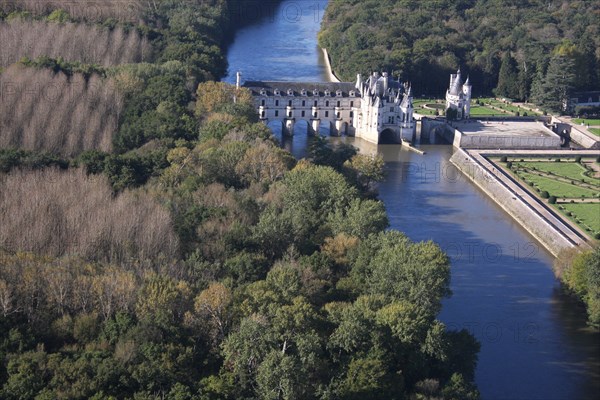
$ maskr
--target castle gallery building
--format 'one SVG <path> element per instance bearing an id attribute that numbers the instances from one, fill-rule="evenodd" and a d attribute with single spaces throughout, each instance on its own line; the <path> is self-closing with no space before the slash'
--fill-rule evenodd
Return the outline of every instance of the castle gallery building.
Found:
<path id="1" fill-rule="evenodd" d="M 276 121 L 282 124 L 282 131 L 289 135 L 293 134 L 295 125 L 301 121 L 307 121 L 308 134 L 318 134 L 322 123 L 328 124 L 331 134 L 355 136 L 374 143 L 399 143 L 403 140 L 412 142 L 415 132 L 411 87 L 407 84 L 392 80 L 387 73 L 374 73 L 365 80 L 358 74 L 356 83 L 343 82 L 339 83 L 289 82 L 254 81 L 245 82 L 244 87 L 250 89 L 255 99 L 259 118 L 267 124 Z"/>
<path id="2" fill-rule="evenodd" d="M 389 143 L 414 142 L 416 128 L 411 85 L 392 80 L 386 72 L 380 74 L 376 72 L 365 79 L 359 74 L 355 83 L 346 82 L 332 83 L 255 81 L 247 81 L 243 86 L 251 91 L 255 99 L 260 120 L 268 124 L 275 122 L 280 123 L 282 132 L 287 135 L 293 135 L 295 125 L 305 120 L 308 134 L 317 135 L 323 124 L 328 127 L 331 134 L 355 136 L 373 143 Z M 455 110 L 457 119 L 467 119 L 470 115 L 471 87 L 468 79 L 463 83 L 460 71 L 451 75 L 449 88 L 446 94 L 446 108 Z"/>

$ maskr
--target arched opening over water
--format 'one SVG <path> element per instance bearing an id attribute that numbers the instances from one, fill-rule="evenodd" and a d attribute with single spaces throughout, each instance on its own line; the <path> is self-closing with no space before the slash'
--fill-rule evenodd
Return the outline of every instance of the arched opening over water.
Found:
<path id="1" fill-rule="evenodd" d="M 271 131 L 280 144 L 283 142 L 283 122 L 278 120 L 268 121 L 267 126 Z"/>
<path id="2" fill-rule="evenodd" d="M 379 143 L 382 144 L 398 144 L 399 142 L 397 138 L 399 136 L 398 133 L 393 130 L 394 129 L 387 128 L 380 133 L 380 138 Z"/>
<path id="3" fill-rule="evenodd" d="M 321 121 L 319 127 L 319 135 L 322 136 L 327 137 L 331 136 L 331 122 L 327 121 Z"/>
<path id="4" fill-rule="evenodd" d="M 293 135 L 294 137 L 299 136 L 311 136 L 312 134 L 310 126 L 310 122 L 305 120 L 297 120 L 294 125 Z"/>

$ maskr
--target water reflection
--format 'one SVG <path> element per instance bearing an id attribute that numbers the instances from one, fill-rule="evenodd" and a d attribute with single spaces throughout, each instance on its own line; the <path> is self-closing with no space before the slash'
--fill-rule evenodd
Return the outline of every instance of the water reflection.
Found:
<path id="1" fill-rule="evenodd" d="M 235 84 L 235 76 L 237 71 L 241 71 L 245 80 L 267 80 L 323 82 L 328 80 L 322 52 L 317 45 L 316 40 L 327 1 L 319 0 L 302 0 L 300 1 L 284 1 L 278 6 L 271 2 L 249 2 L 253 5 L 247 12 L 252 21 L 258 20 L 259 22 L 239 30 L 228 52 L 228 59 L 229 65 L 228 74 L 224 81 Z"/>

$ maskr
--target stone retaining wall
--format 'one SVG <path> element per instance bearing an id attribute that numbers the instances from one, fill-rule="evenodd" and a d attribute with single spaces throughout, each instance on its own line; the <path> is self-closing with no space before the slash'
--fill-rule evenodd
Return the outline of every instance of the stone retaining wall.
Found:
<path id="1" fill-rule="evenodd" d="M 561 132 L 565 130 L 569 132 L 571 140 L 575 142 L 583 147 L 587 149 L 600 149 L 600 138 L 598 139 L 593 138 L 577 129 L 577 126 L 565 123 L 560 120 L 560 119 L 553 117 L 551 122 L 557 126 L 557 131 Z"/>
<path id="2" fill-rule="evenodd" d="M 450 160 L 458 169 L 468 177 L 500 206 L 518 222 L 544 246 L 549 251 L 556 256 L 563 250 L 575 247 L 574 243 L 566 237 L 548 221 L 534 210 L 529 204 L 493 175 L 473 157 L 462 149 L 458 149 L 453 155 Z"/>
<path id="3" fill-rule="evenodd" d="M 561 139 L 557 135 L 538 137 L 525 137 L 506 135 L 484 135 L 471 134 L 467 135 L 461 135 L 460 144 L 460 148 L 485 149 L 545 149 L 560 148 L 561 144 Z M 459 147 L 456 143 L 456 135 L 455 138 L 455 146 Z"/>

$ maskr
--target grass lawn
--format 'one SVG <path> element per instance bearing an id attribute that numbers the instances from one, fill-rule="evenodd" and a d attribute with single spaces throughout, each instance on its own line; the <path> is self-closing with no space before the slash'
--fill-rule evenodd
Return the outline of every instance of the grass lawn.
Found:
<path id="1" fill-rule="evenodd" d="M 472 106 L 470 112 L 471 116 L 506 116 L 511 114 L 504 112 L 503 112 L 496 110 L 483 106 Z"/>
<path id="2" fill-rule="evenodd" d="M 427 115 L 436 116 L 436 109 L 430 109 L 424 108 L 424 104 L 436 104 L 436 99 L 413 99 L 413 105 L 415 108 L 415 112 L 422 115 Z M 444 114 L 445 103 L 439 103 L 439 114 L 442 115 Z"/>
<path id="3" fill-rule="evenodd" d="M 586 197 L 593 197 L 597 196 L 598 192 L 589 189 L 577 187 L 577 186 L 536 175 L 519 171 L 517 174 L 520 178 L 525 179 L 529 182 L 533 182 L 541 191 L 547 191 L 551 196 L 573 198 L 580 198 L 582 195 Z"/>
<path id="4" fill-rule="evenodd" d="M 509 112 L 515 113 L 518 112 L 522 114 L 522 113 L 528 111 L 519 108 L 510 104 L 508 104 L 495 100 L 486 103 L 491 105 L 497 107 L 501 108 Z"/>
<path id="5" fill-rule="evenodd" d="M 588 130 L 598 136 L 600 136 L 600 128 L 588 128 Z"/>
<path id="6" fill-rule="evenodd" d="M 595 181 L 600 184 L 599 180 L 583 175 L 587 170 L 578 163 L 572 162 L 562 162 L 517 162 L 512 164 L 514 165 L 531 169 L 535 168 L 539 171 L 544 172 L 548 172 L 577 181 L 584 179 L 588 182 Z"/>
<path id="7" fill-rule="evenodd" d="M 426 100 L 413 100 L 413 106 L 416 108 L 418 108 L 429 102 Z"/>
<path id="8" fill-rule="evenodd" d="M 600 119 L 588 119 L 576 118 L 572 120 L 572 121 L 577 124 L 582 124 L 580 123 L 589 124 L 590 126 L 594 126 L 596 125 L 600 126 Z"/>
<path id="9" fill-rule="evenodd" d="M 415 108 L 415 112 L 422 115 L 436 115 L 436 110 L 427 109 L 423 108 Z M 442 114 L 442 112 L 439 113 Z"/>
<path id="10" fill-rule="evenodd" d="M 519 107 L 510 103 L 505 103 L 494 98 L 483 98 L 479 100 L 485 104 L 501 108 L 509 113 L 515 114 L 515 116 L 518 111 L 522 117 L 525 112 L 529 116 L 541 115 L 542 113 L 523 108 L 519 108 Z M 532 104 L 528 104 L 532 108 L 536 107 Z"/>
<path id="11" fill-rule="evenodd" d="M 567 211 L 559 210 L 564 213 L 568 211 L 572 213 L 572 216 L 566 216 L 577 223 L 574 217 L 576 217 L 583 222 L 578 225 L 587 225 L 596 233 L 600 232 L 600 203 L 587 203 L 589 204 L 580 203 L 578 204 L 572 203 L 559 204 L 567 210 Z M 582 227 L 585 229 L 585 226 Z"/>

